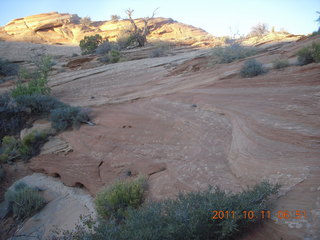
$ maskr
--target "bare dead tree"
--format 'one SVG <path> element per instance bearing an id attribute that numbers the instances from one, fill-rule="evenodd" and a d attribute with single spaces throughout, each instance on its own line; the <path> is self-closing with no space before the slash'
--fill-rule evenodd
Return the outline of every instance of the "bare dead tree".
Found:
<path id="1" fill-rule="evenodd" d="M 155 14 L 158 9 L 157 7 L 153 12 L 151 17 L 147 17 L 143 18 L 144 26 L 143 28 L 139 28 L 136 24 L 133 18 L 132 17 L 132 13 L 135 11 L 132 9 L 128 9 L 125 11 L 128 16 L 130 22 L 133 28 L 133 35 L 137 42 L 139 47 L 144 47 L 147 41 L 147 38 L 146 38 L 149 33 L 149 31 L 148 24 L 150 19 L 154 18 Z"/>

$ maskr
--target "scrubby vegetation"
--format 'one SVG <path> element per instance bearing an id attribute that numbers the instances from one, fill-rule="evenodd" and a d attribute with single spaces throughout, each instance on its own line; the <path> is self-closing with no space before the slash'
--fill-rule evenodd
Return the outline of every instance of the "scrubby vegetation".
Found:
<path id="1" fill-rule="evenodd" d="M 22 220 L 26 219 L 26 218 L 30 217 L 43 207 L 45 205 L 45 201 L 43 197 L 34 189 L 30 187 L 23 183 L 19 183 L 14 186 L 14 189 L 10 190 L 8 190 L 5 194 L 5 198 L 7 202 L 8 200 L 10 210 L 17 219 Z"/>
<path id="2" fill-rule="evenodd" d="M 122 18 L 118 15 L 111 15 L 111 20 L 113 21 L 117 21 L 121 19 Z"/>
<path id="3" fill-rule="evenodd" d="M 224 47 L 216 47 L 212 49 L 212 57 L 211 62 L 212 64 L 229 63 L 233 62 L 233 61 L 241 59 L 257 54 L 257 50 L 252 47 L 246 47 L 239 44 L 234 44 Z"/>
<path id="4" fill-rule="evenodd" d="M 3 162 L 10 162 L 16 159 L 28 160 L 32 157 L 38 155 L 40 151 L 40 147 L 44 144 L 48 136 L 46 132 L 42 131 L 35 131 L 28 134 L 21 140 L 17 139 L 13 136 L 7 136 L 3 137 L 2 142 L 2 144 L 0 150 L 0 161 Z"/>
<path id="5" fill-rule="evenodd" d="M 165 56 L 169 48 L 169 45 L 164 43 L 160 43 L 156 45 L 155 48 L 151 51 L 150 56 L 152 58 Z"/>
<path id="6" fill-rule="evenodd" d="M 14 63 L 12 63 L 7 60 L 0 58 L 0 78 L 2 77 L 13 76 L 18 74 L 19 69 L 19 65 Z"/>
<path id="7" fill-rule="evenodd" d="M 89 117 L 86 111 L 79 107 L 67 106 L 63 107 L 57 108 L 51 110 L 50 119 L 53 128 L 59 131 L 62 131 L 67 129 L 71 127 L 75 129 L 80 127 L 81 123 L 86 123 L 89 121 Z"/>
<path id="8" fill-rule="evenodd" d="M 29 118 L 29 113 L 24 111 L 20 106 L 16 104 L 14 100 L 9 93 L 4 94 L 0 95 L 0 120 L 1 118 L 0 125 L 0 139 L 7 135 L 14 135 L 18 133 L 23 127 L 25 127 L 27 119 Z"/>
<path id="9" fill-rule="evenodd" d="M 99 216 L 105 219 L 120 221 L 126 217 L 128 209 L 135 208 L 139 207 L 143 202 L 144 198 L 144 193 L 146 189 L 146 181 L 144 177 L 140 177 L 133 181 L 129 182 L 119 181 L 112 185 L 107 187 L 97 194 L 95 201 L 97 212 Z"/>
<path id="10" fill-rule="evenodd" d="M 311 45 L 303 47 L 297 52 L 298 60 L 298 64 L 300 65 L 304 65 L 315 62 L 320 62 L 320 43 L 313 42 Z"/>
<path id="11" fill-rule="evenodd" d="M 116 43 L 110 42 L 107 40 L 104 41 L 97 47 L 95 51 L 97 55 L 98 54 L 108 54 L 110 51 L 115 50 L 119 50 L 119 46 Z"/>
<path id="12" fill-rule="evenodd" d="M 252 27 L 250 32 L 249 35 L 251 37 L 261 37 L 269 32 L 268 29 L 268 28 L 267 24 L 263 23 L 258 23 L 258 24 Z"/>
<path id="13" fill-rule="evenodd" d="M 0 96 L 0 138 L 1 142 L 0 149 L 0 158 L 1 162 L 9 162 L 18 159 L 27 160 L 38 154 L 42 145 L 47 139 L 48 136 L 54 134 L 54 131 L 48 132 L 31 132 L 22 139 L 16 137 L 22 129 L 37 119 L 42 118 L 49 118 L 53 127 L 56 131 L 62 131 L 71 127 L 78 128 L 81 123 L 89 121 L 88 113 L 79 107 L 70 106 L 48 95 L 50 93 L 50 89 L 47 84 L 47 78 L 50 70 L 53 64 L 50 56 L 45 56 L 47 55 L 34 58 L 35 71 L 30 71 L 24 70 L 20 73 L 20 77 L 29 81 L 25 84 L 20 82 L 12 89 L 10 93 L 5 93 Z"/>
<path id="14" fill-rule="evenodd" d="M 285 68 L 289 66 L 289 62 L 288 59 L 282 59 L 278 58 L 280 59 L 276 59 L 272 62 L 273 64 L 273 68 L 276 69 L 281 69 Z"/>
<path id="15" fill-rule="evenodd" d="M 89 54 L 91 54 L 95 52 L 99 45 L 103 43 L 103 41 L 102 37 L 98 34 L 97 34 L 93 36 L 85 36 L 84 39 L 81 40 L 79 45 L 81 49 L 82 55 Z"/>
<path id="16" fill-rule="evenodd" d="M 34 71 L 30 72 L 25 69 L 22 69 L 19 75 L 21 80 L 30 80 L 25 84 L 21 82 L 23 81 L 19 81 L 15 87 L 11 92 L 12 97 L 16 97 L 25 95 L 42 94 L 46 95 L 50 94 L 50 89 L 47 84 L 48 82 L 47 78 L 49 73 L 51 69 L 54 64 L 50 55 L 44 55 L 44 56 L 38 57 L 34 59 L 33 63 L 35 64 L 36 68 Z"/>
<path id="17" fill-rule="evenodd" d="M 68 106 L 68 105 L 51 96 L 38 94 L 34 94 L 32 95 L 27 95 L 16 97 L 14 100 L 15 104 L 22 110 L 31 114 L 34 116 L 45 117 L 49 116 L 51 111 L 58 108 L 63 108 Z"/>
<path id="18" fill-rule="evenodd" d="M 86 27 L 89 27 L 92 23 L 92 21 L 90 17 L 87 16 L 80 19 L 80 24 Z"/>
<path id="19" fill-rule="evenodd" d="M 251 59 L 246 61 L 241 69 L 240 73 L 242 77 L 252 77 L 260 75 L 266 73 L 266 69 L 264 69 L 263 64 L 259 62 L 254 59 Z"/>
<path id="20" fill-rule="evenodd" d="M 116 63 L 120 61 L 120 52 L 117 50 L 111 50 L 111 51 L 99 58 L 99 61 L 103 63 Z"/>
<path id="21" fill-rule="evenodd" d="M 110 42 L 106 39 L 107 40 L 103 40 L 101 36 L 97 34 L 98 35 L 92 36 L 87 36 L 82 40 L 80 42 L 80 49 L 81 47 L 82 54 L 89 54 L 94 53 L 98 54 L 103 55 L 103 56 L 99 58 L 100 61 L 106 63 L 115 63 L 119 61 L 120 59 L 120 52 L 118 51 L 120 48 L 118 44 Z"/>
<path id="22" fill-rule="evenodd" d="M 111 220 L 106 220 L 100 219 L 97 224 L 89 220 L 86 228 L 79 226 L 75 232 L 65 232 L 64 237 L 59 239 L 90 239 L 109 240 L 113 239 L 120 240 L 124 239 L 139 240 L 161 240 L 165 239 L 184 240 L 235 239 L 246 233 L 257 224 L 261 223 L 264 219 L 261 216 L 262 211 L 269 210 L 270 206 L 269 200 L 270 196 L 277 193 L 279 186 L 273 186 L 266 182 L 262 182 L 252 188 L 237 194 L 226 193 L 221 190 L 211 188 L 203 192 L 197 192 L 185 194 L 180 194 L 177 199 L 158 202 L 150 202 L 139 208 L 132 208 L 128 209 L 124 219 L 121 223 Z M 229 211 L 228 217 L 216 215 L 214 211 L 221 211 L 225 214 Z M 248 217 L 248 211 L 254 212 L 255 217 Z M 108 205 L 104 206 L 109 210 Z"/>
<path id="23" fill-rule="evenodd" d="M 10 95 L 6 94 L 0 97 L 0 115 L 2 119 L 0 123 L 0 137 L 2 138 L 7 135 L 14 135 L 21 131 L 26 126 L 26 122 L 31 119 L 36 119 L 42 117 L 49 118 L 53 127 L 58 131 L 62 131 L 72 127 L 73 128 L 78 128 L 81 123 L 85 123 L 89 121 L 88 113 L 79 107 L 70 106 L 58 100 L 51 96 L 38 94 L 19 96 L 13 99 Z"/>

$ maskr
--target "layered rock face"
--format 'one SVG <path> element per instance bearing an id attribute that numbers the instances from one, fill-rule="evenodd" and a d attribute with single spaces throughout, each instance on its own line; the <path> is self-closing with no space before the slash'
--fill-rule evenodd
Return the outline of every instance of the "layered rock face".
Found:
<path id="1" fill-rule="evenodd" d="M 0 38 L 4 40 L 13 41 L 27 41 L 35 43 L 78 45 L 80 40 L 89 35 L 99 34 L 105 38 L 107 38 L 114 42 L 123 31 L 130 28 L 132 23 L 128 20 L 93 22 L 90 26 L 84 26 L 79 23 L 80 18 L 76 15 L 66 14 L 60 14 L 56 12 L 41 14 L 13 20 L 0 29 Z M 148 40 L 153 41 L 166 41 L 198 46 L 210 46 L 217 44 L 218 40 L 203 30 L 177 22 L 169 18 L 154 18 L 149 21 L 150 36 L 148 36 Z M 137 26 L 141 26 L 144 24 L 143 19 L 136 19 Z"/>
<path id="2" fill-rule="evenodd" d="M 145 59 L 62 73 L 52 77 L 50 81 L 54 96 L 73 105 L 92 106 L 94 126 L 83 126 L 77 131 L 67 131 L 58 136 L 63 140 L 69 143 L 73 151 L 66 154 L 43 154 L 31 160 L 31 169 L 57 176 L 68 186 L 84 186 L 94 195 L 104 186 L 120 178 L 131 178 L 140 174 L 148 176 L 149 189 L 148 198 L 161 199 L 175 196 L 180 192 L 203 190 L 211 184 L 232 192 L 242 191 L 248 186 L 265 180 L 283 185 L 272 211 L 272 218 L 262 227 L 244 239 L 316 239 L 320 234 L 319 230 L 320 218 L 319 212 L 320 202 L 320 170 L 319 129 L 320 65 L 315 63 L 301 67 L 294 65 L 280 71 L 271 69 L 271 62 L 281 56 L 289 58 L 290 62 L 295 62 L 294 53 L 300 48 L 320 39 L 318 38 L 285 45 L 259 54 L 255 58 L 269 68 L 269 73 L 252 78 L 241 78 L 238 73 L 245 60 L 208 67 L 207 50 L 185 53 L 174 56 L 155 59 Z M 307 211 L 307 219 L 281 218 L 276 213 L 286 211 Z"/>

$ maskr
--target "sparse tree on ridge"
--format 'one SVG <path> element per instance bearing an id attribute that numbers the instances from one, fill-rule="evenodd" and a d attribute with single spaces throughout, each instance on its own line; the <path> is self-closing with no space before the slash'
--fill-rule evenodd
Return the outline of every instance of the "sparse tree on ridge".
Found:
<path id="1" fill-rule="evenodd" d="M 87 16 L 80 19 L 80 24 L 86 27 L 89 27 L 91 25 L 92 21 L 90 17 Z"/>
<path id="2" fill-rule="evenodd" d="M 150 19 L 154 18 L 156 12 L 158 8 L 154 10 L 152 16 L 143 18 L 144 25 L 143 28 L 138 28 L 133 18 L 132 17 L 132 13 L 135 11 L 131 9 L 128 9 L 125 11 L 133 28 L 133 31 L 132 36 L 137 42 L 139 47 L 144 47 L 147 41 L 147 38 L 146 38 L 149 33 L 148 23 Z"/>
<path id="3" fill-rule="evenodd" d="M 251 32 L 248 34 L 251 36 L 261 37 L 266 34 L 268 33 L 268 28 L 267 24 L 263 23 L 259 23 L 251 28 Z"/>
<path id="4" fill-rule="evenodd" d="M 111 15 L 111 20 L 113 21 L 117 21 L 121 19 L 122 18 L 118 15 Z"/>

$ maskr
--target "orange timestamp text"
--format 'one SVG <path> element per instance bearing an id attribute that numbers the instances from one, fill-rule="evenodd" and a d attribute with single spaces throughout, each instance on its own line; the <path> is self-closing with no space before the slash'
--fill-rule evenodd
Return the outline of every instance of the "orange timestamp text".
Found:
<path id="1" fill-rule="evenodd" d="M 238 212 L 240 211 L 223 211 L 215 210 L 213 211 L 212 212 L 212 218 L 213 220 L 232 219 L 250 219 L 248 220 L 257 219 L 268 219 L 275 218 L 280 220 L 285 219 L 307 219 L 307 214 L 306 210 L 280 210 L 273 213 L 270 210 L 252 211 L 253 210 Z"/>

